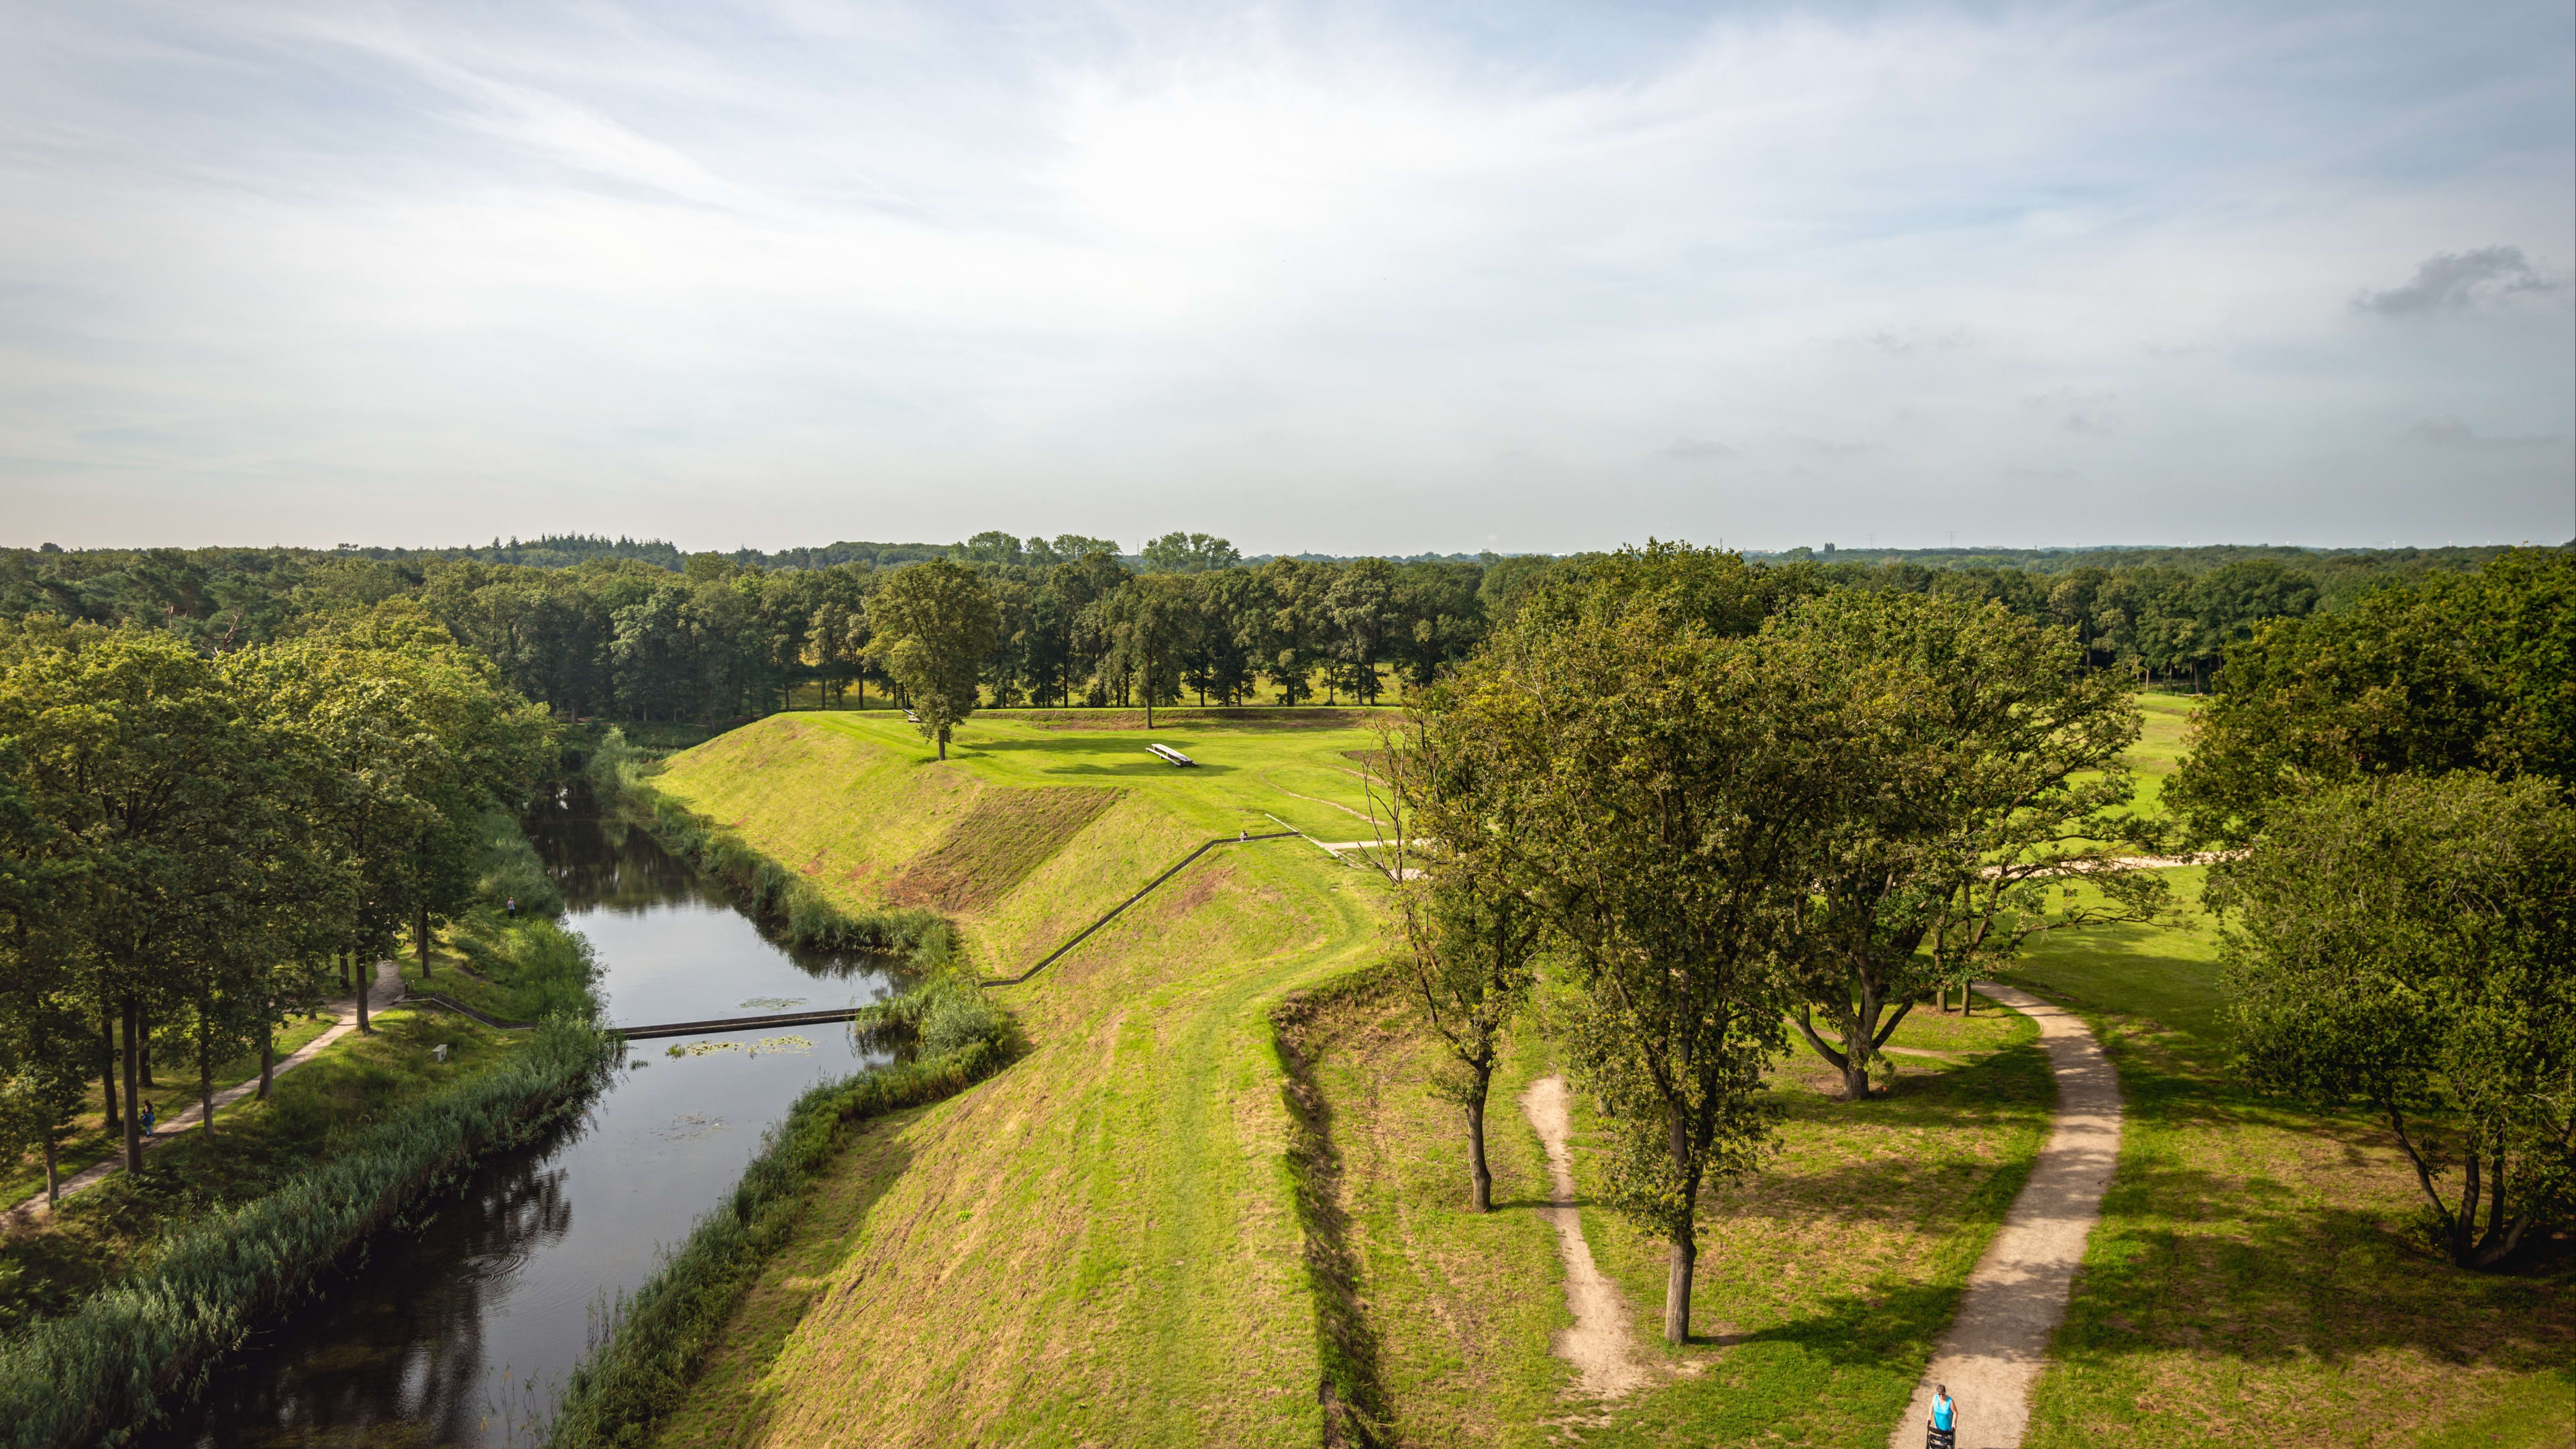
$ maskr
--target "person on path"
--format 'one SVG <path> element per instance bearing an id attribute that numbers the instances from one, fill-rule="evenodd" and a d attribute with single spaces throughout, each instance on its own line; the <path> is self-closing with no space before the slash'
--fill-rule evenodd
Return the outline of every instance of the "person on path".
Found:
<path id="1" fill-rule="evenodd" d="M 1953 1449 L 1955 1442 L 1955 1403 L 1947 1393 L 1946 1385 L 1936 1385 L 1927 1437 L 1927 1449 Z"/>
<path id="2" fill-rule="evenodd" d="M 147 1100 L 143 1103 L 140 1115 L 140 1134 L 147 1137 L 154 1135 L 156 1115 L 154 1105 Z"/>
<path id="3" fill-rule="evenodd" d="M 517 912 L 517 903 L 514 896 L 506 899 L 506 911 L 509 918 L 515 920 Z"/>

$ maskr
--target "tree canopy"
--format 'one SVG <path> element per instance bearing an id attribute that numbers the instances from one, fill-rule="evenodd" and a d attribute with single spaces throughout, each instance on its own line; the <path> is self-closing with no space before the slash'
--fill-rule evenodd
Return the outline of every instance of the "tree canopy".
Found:
<path id="1" fill-rule="evenodd" d="M 2535 1225 L 2566 1220 L 2576 1209 L 2576 813 L 2562 785 L 2532 775 L 2508 782 L 2465 770 L 2437 778 L 2392 773 L 2335 785 L 2274 807 L 2251 855 L 2226 869 L 2217 892 L 2229 923 L 2221 942 L 2231 1026 L 2249 1080 L 2327 1104 L 2364 1103 L 2383 1118 L 2415 1170 L 2432 1236 L 2461 1267 L 2491 1267 L 2513 1252 Z"/>
<path id="2" fill-rule="evenodd" d="M 2515 549 L 2471 574 L 2444 574 L 2366 596 L 2345 612 L 2276 622 L 2228 650 L 2216 697 L 2200 718 L 2191 750 L 2164 797 L 2203 841 L 2238 845 L 2259 836 L 2272 803 L 2322 785 L 2399 772 L 2436 775 L 2461 768 L 2576 782 L 2576 553 Z"/>

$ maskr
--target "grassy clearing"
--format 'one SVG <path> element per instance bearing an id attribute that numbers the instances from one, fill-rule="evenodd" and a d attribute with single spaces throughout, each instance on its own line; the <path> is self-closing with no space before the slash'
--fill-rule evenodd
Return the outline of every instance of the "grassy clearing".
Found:
<path id="1" fill-rule="evenodd" d="M 2165 783 L 2172 775 L 2186 749 L 2189 723 L 2206 701 L 2206 697 L 2149 693 L 2132 695 L 2143 716 L 2143 733 L 2125 757 L 2135 774 L 2136 790 L 2131 809 L 2139 814 L 2154 815 L 2162 814 L 2161 795 Z"/>
<path id="2" fill-rule="evenodd" d="M 1281 1076 L 1266 1013 L 1288 992 L 1350 969 L 1378 953 L 1372 879 L 1293 839 L 1216 850 L 1028 984 L 997 993 L 1020 1017 L 1032 1045 L 1027 1057 L 974 1091 L 876 1125 L 820 1179 L 787 1248 L 757 1276 L 709 1368 L 660 1442 L 736 1442 L 751 1431 L 780 1442 L 1117 1444 L 1314 1443 L 1321 1356 L 1304 1270 Z M 963 728 L 944 767 L 899 715 L 780 716 L 672 759 L 654 787 L 798 872 L 839 909 L 858 915 L 895 905 L 901 881 L 979 811 L 1006 810 L 1020 837 L 1003 849 L 1018 884 L 959 907 L 963 949 L 980 971 L 1014 974 L 1210 837 L 1271 830 L 1270 812 L 1313 827 L 1325 812 L 1259 782 L 1264 769 L 1326 761 L 1375 742 L 1363 729 L 1191 724 L 1152 733 L 1205 763 L 1180 771 L 1145 753 L 1142 731 L 1054 728 L 981 716 Z M 1011 797 L 1068 785 L 1116 797 L 1036 809 Z M 1325 799 L 1360 804 L 1359 779 L 1336 771 Z"/>
<path id="3" fill-rule="evenodd" d="M 1460 1112 L 1427 1090 L 1437 1051 L 1418 1034 L 1410 1006 L 1393 992 L 1380 992 L 1336 1009 L 1310 1033 L 1314 1079 L 1324 1103 L 1319 1122 L 1336 1162 L 1335 1203 L 1366 1307 L 1373 1387 L 1391 1442 L 1417 1445 L 1548 1444 L 1571 1374 L 1550 1352 L 1553 1333 L 1569 1325 L 1554 1232 L 1535 1212 L 1550 1192 L 1545 1150 L 1514 1099 L 1548 1069 L 1546 1048 L 1532 1033 L 1521 1036 L 1495 1080 L 1486 1128 L 1495 1212 L 1467 1211 L 1468 1156 Z"/>
<path id="4" fill-rule="evenodd" d="M 347 1133 L 399 1116 L 416 1104 L 507 1062 L 524 1049 L 529 1034 L 495 1032 L 449 1012 L 394 1010 L 373 1016 L 374 1035 L 353 1034 L 277 1081 L 268 1102 L 249 1099 L 219 1112 L 213 1142 L 194 1129 L 147 1153 L 140 1174 L 121 1173 L 65 1202 L 57 1213 L 0 1238 L 0 1330 L 73 1310 L 85 1294 L 147 1263 L 165 1235 L 199 1218 L 253 1201 L 336 1149 Z M 449 1061 L 434 1061 L 431 1048 L 448 1044 Z"/>
<path id="5" fill-rule="evenodd" d="M 1413 1445 L 1680 1444 L 1883 1444 L 1965 1281 L 2036 1155 L 2055 1094 L 2029 1021 L 1987 1003 L 1990 1016 L 1908 1019 L 1914 1038 L 1956 1059 L 1904 1059 L 1892 1097 L 1853 1107 L 1831 1100 L 1841 1082 L 1803 1051 L 1784 1057 L 1771 1078 L 1784 1112 L 1783 1151 L 1756 1182 L 1709 1192 L 1703 1202 L 1704 1251 L 1693 1307 L 1705 1339 L 1676 1351 L 1659 1341 L 1664 1247 L 1599 1208 L 1583 1215 L 1596 1260 L 1627 1292 L 1638 1346 L 1659 1371 L 1654 1384 L 1606 1411 L 1567 1398 L 1572 1374 L 1550 1351 L 1552 1333 L 1569 1322 L 1553 1233 L 1535 1210 L 1548 1196 L 1544 1148 L 1517 1104 L 1520 1093 L 1555 1067 L 1537 1032 L 1522 1033 L 1495 1081 L 1487 1128 L 1497 1211 L 1481 1216 L 1465 1212 L 1466 1152 L 1458 1112 L 1428 1091 L 1434 1056 L 1401 1000 L 1385 995 L 1344 1012 L 1316 1071 L 1327 1097 L 1346 1214 L 1362 1260 L 1380 1384 L 1397 1442 Z M 1578 1192 L 1588 1192 L 1595 1105 L 1578 1097 L 1575 1146 Z"/>
<path id="6" fill-rule="evenodd" d="M 534 1023 L 554 1014 L 588 1015 L 598 969 L 587 942 L 578 934 L 542 918 L 508 924 L 486 909 L 470 916 L 447 933 L 450 962 L 424 974 L 415 952 L 406 952 L 398 961 L 408 990 L 432 991 L 503 1022 Z"/>
<path id="7" fill-rule="evenodd" d="M 2082 1011 L 2117 1065 L 2129 1106 L 2120 1164 L 2033 1411 L 2033 1449 L 2148 1440 L 2173 1446 L 2442 1445 L 2565 1446 L 2576 1437 L 2576 1298 L 2566 1273 L 2496 1276 L 2465 1273 L 2407 1242 L 2400 1231 L 2421 1197 L 2385 1130 L 2361 1115 L 2319 1114 L 2244 1092 L 2228 1082 L 2218 1025 L 2214 930 L 2204 918 L 2191 931 L 2112 927 L 2043 938 L 2009 980 Z M 2203 871 L 2176 870 L 2177 893 L 2196 901 Z"/>
<path id="8" fill-rule="evenodd" d="M 1972 1021 L 1955 1045 L 1985 1047 L 1954 1060 L 1903 1058 L 1888 1098 L 1842 1103 L 1840 1076 L 1804 1050 L 1785 1055 L 1769 1078 L 1783 1110 L 1780 1152 L 1753 1181 L 1706 1192 L 1700 1218 L 1703 1247 L 1692 1310 L 1710 1344 L 1675 1349 L 1659 1339 L 1665 1246 L 1608 1212 L 1586 1212 L 1583 1225 L 1597 1261 L 1630 1297 L 1636 1340 L 1673 1378 L 1622 1407 L 1591 1443 L 1652 1445 L 1724 1443 L 1876 1446 L 1903 1408 L 1977 1260 L 2027 1176 L 2055 1107 L 2055 1086 L 2028 1019 L 1998 1011 L 1993 1032 Z M 1577 1188 L 1588 1195 L 1599 1125 L 1592 1102 L 1578 1096 L 1575 1115 Z"/>

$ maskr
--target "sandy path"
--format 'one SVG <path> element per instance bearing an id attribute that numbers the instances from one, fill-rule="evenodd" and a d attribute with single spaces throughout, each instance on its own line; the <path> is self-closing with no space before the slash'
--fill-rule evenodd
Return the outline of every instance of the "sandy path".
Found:
<path id="1" fill-rule="evenodd" d="M 355 997 L 336 1003 L 336 1024 L 272 1067 L 272 1079 L 308 1061 L 357 1027 Z M 375 981 L 369 995 L 370 1016 L 402 1000 L 407 990 L 395 961 L 379 961 Z M 147 1151 L 177 1140 L 202 1119 L 202 1106 L 193 1105 L 158 1122 L 154 1134 L 142 1142 Z M 60 1195 L 65 1198 L 93 1186 L 124 1167 L 121 1153 L 60 1181 Z M 52 1210 L 41 1191 L 9 1211 L 7 1218 L 12 1225 L 41 1220 Z M 213 1094 L 218 1110 L 256 1093 L 260 1082 L 255 1078 Z"/>
<path id="2" fill-rule="evenodd" d="M 1935 1384 L 1946 1384 L 1958 1406 L 1958 1449 L 2018 1449 L 2027 1426 L 2030 1392 L 2042 1368 L 2049 1339 L 2063 1317 L 2071 1285 L 2116 1162 L 2123 1113 L 2116 1076 L 2090 1032 L 2076 1015 L 2013 988 L 1978 982 L 1974 990 L 2034 1018 L 2057 1079 L 2059 1103 L 2052 1134 L 1996 1237 L 1971 1275 L 1955 1316 L 1904 1416 L 1889 1435 L 1889 1449 L 1920 1449 Z"/>
<path id="3" fill-rule="evenodd" d="M 1552 1180 L 1552 1202 L 1540 1211 L 1555 1225 L 1566 1274 L 1566 1295 L 1575 1323 L 1554 1336 L 1552 1351 L 1577 1369 L 1580 1392 L 1601 1397 L 1616 1397 L 1642 1384 L 1648 1375 L 1634 1354 L 1628 1306 L 1620 1289 L 1597 1269 L 1581 1229 L 1569 1154 L 1568 1084 L 1562 1076 L 1553 1075 L 1534 1082 L 1520 1098 L 1525 1113 L 1546 1147 Z"/>

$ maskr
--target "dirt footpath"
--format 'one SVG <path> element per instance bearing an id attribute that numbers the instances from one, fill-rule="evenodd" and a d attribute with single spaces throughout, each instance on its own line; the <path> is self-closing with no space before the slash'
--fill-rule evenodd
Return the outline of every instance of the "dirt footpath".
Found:
<path id="1" fill-rule="evenodd" d="M 1889 1449 L 1921 1449 L 1935 1384 L 1946 1384 L 1957 1405 L 1957 1449 L 2018 1449 L 2027 1426 L 2030 1396 L 2054 1330 L 2063 1318 L 2073 1277 L 2100 1214 L 2100 1202 L 2116 1163 L 2123 1111 L 2116 1076 L 2089 1030 L 2076 1015 L 2013 988 L 1981 983 L 1974 989 L 2035 1019 L 2061 1095 L 2052 1134 L 1999 1233 L 1971 1275 L 1949 1332 L 1939 1346 L 1904 1416 L 1890 1433 Z"/>
<path id="2" fill-rule="evenodd" d="M 1635 1356 L 1627 1304 L 1620 1289 L 1596 1268 L 1581 1228 L 1569 1155 L 1568 1084 L 1560 1074 L 1536 1080 L 1520 1099 L 1526 1114 L 1547 1149 L 1552 1180 L 1552 1202 L 1541 1211 L 1555 1227 L 1566 1274 L 1566 1296 L 1576 1323 L 1554 1335 L 1553 1352 L 1576 1368 L 1581 1393 L 1613 1399 L 1646 1382 L 1647 1372 Z"/>

